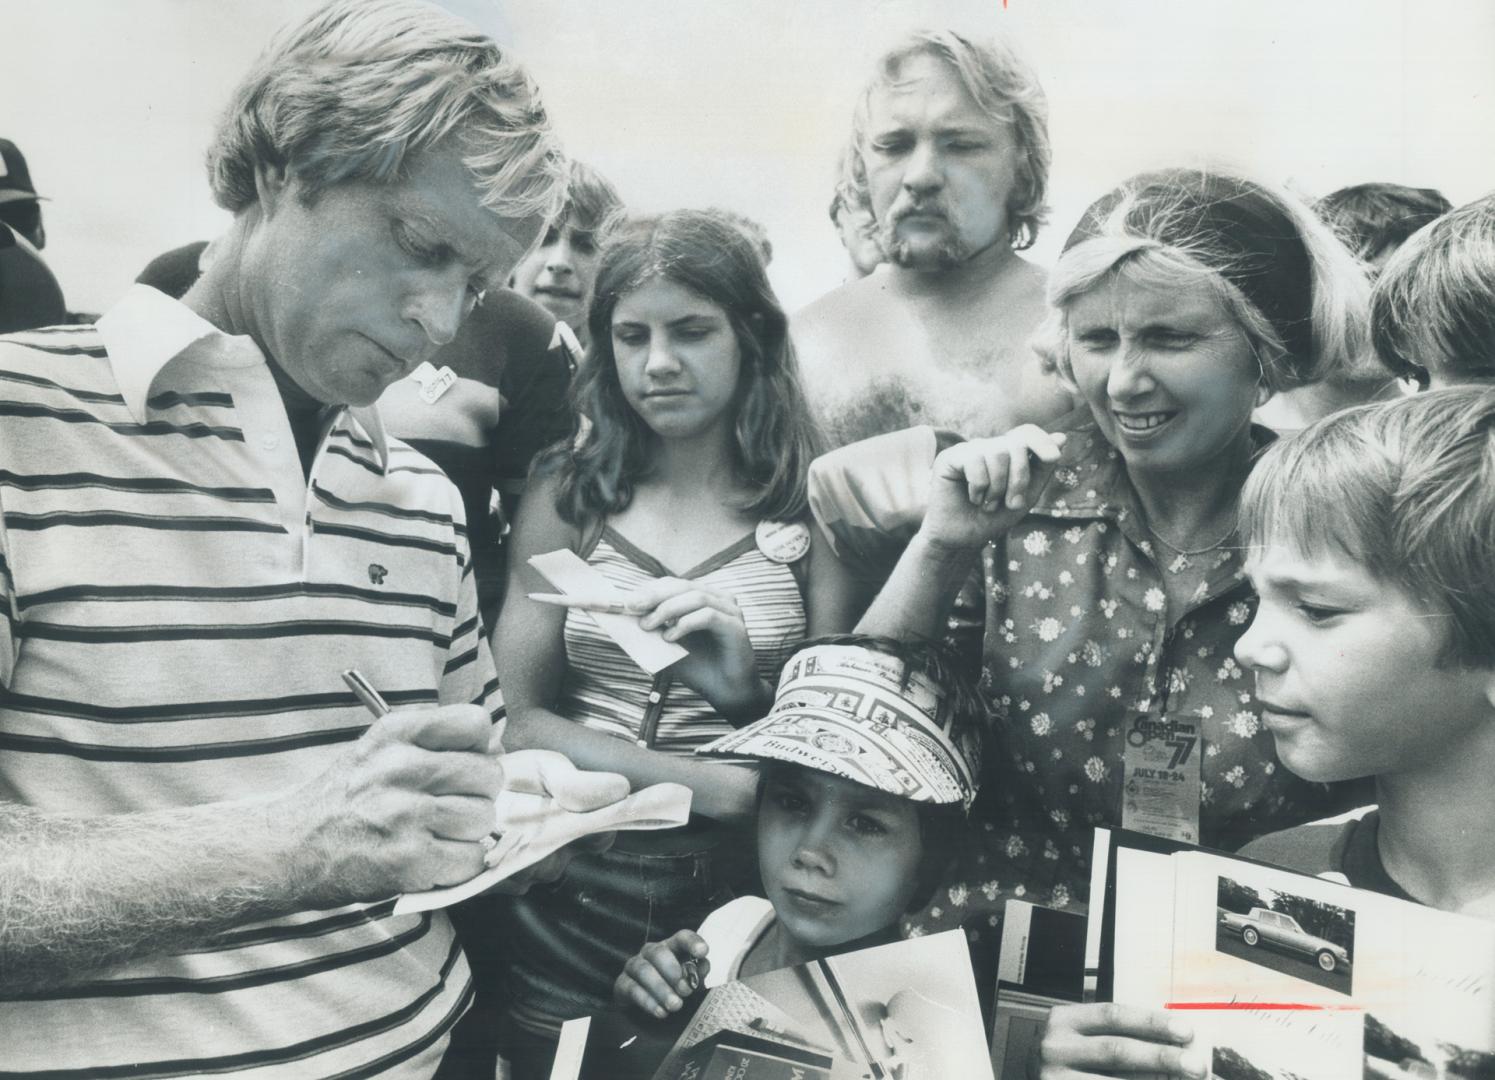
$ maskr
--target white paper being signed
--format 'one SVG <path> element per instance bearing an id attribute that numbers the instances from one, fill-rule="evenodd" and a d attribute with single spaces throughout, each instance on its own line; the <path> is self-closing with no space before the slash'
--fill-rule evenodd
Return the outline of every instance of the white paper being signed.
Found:
<path id="1" fill-rule="evenodd" d="M 447 906 L 476 895 L 530 866 L 569 843 L 588 835 L 627 829 L 661 829 L 683 825 L 688 821 L 692 792 L 681 784 L 661 783 L 639 790 L 608 806 L 585 812 L 572 812 L 559 806 L 551 795 L 505 789 L 496 802 L 496 830 L 502 837 L 488 857 L 490 868 L 463 884 L 403 895 L 395 904 L 394 914 L 414 913 Z M 531 751 L 516 751 L 509 757 L 517 757 Z"/>

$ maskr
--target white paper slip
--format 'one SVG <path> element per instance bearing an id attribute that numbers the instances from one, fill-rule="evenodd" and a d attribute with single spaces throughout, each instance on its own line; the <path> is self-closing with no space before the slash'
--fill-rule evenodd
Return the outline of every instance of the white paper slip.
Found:
<path id="1" fill-rule="evenodd" d="M 599 612 L 588 612 L 600 628 L 632 659 L 645 671 L 653 675 L 688 655 L 688 650 L 664 639 L 659 631 L 647 631 L 641 628 L 637 616 Z M 531 557 L 528 562 L 561 592 L 593 599 L 626 601 L 629 597 L 597 570 L 589 565 L 573 551 L 561 549 Z"/>
<path id="2" fill-rule="evenodd" d="M 426 360 L 414 369 L 409 377 L 421 386 L 419 396 L 425 404 L 432 405 L 456 383 L 458 376 L 448 365 L 437 369 Z"/>
<path id="3" fill-rule="evenodd" d="M 530 866 L 571 842 L 592 834 L 629 829 L 661 829 L 683 825 L 688 821 L 692 792 L 681 784 L 659 783 L 632 793 L 616 803 L 588 812 L 568 811 L 557 805 L 552 796 L 505 789 L 496 802 L 496 827 L 502 838 L 489 856 L 490 868 L 463 884 L 403 895 L 396 902 L 394 914 L 414 913 L 448 906 L 475 895 Z"/>
<path id="4" fill-rule="evenodd" d="M 579 1080 L 585 1055 L 587 1039 L 591 1023 L 591 1016 L 586 1016 L 565 1021 L 562 1026 L 559 1040 L 551 1069 L 549 1080 Z M 558 323 L 558 327 L 566 324 Z"/>

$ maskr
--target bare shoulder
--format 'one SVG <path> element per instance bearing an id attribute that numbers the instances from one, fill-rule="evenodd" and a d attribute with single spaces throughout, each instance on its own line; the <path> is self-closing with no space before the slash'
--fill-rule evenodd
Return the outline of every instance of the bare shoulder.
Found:
<path id="1" fill-rule="evenodd" d="M 1009 264 L 1002 287 L 993 292 L 1001 295 L 1004 304 L 1015 307 L 1036 321 L 1047 312 L 1047 291 L 1049 275 L 1046 269 L 1019 256 Z"/>
<path id="2" fill-rule="evenodd" d="M 513 524 L 513 534 L 510 542 L 512 559 L 564 547 L 579 547 L 581 530 L 564 520 L 561 514 L 559 503 L 562 487 L 562 477 L 557 470 L 537 472 L 519 505 Z"/>
<path id="3" fill-rule="evenodd" d="M 883 275 L 875 274 L 858 281 L 845 284 L 802 309 L 791 318 L 790 331 L 802 367 L 809 371 L 838 368 L 848 363 L 864 368 L 869 358 L 906 330 L 901 321 L 902 307 L 890 301 Z"/>
<path id="4" fill-rule="evenodd" d="M 527 494 L 533 502 L 545 504 L 553 509 L 561 493 L 564 479 L 560 468 L 547 461 L 531 475 L 527 488 Z"/>
<path id="5" fill-rule="evenodd" d="M 950 329 L 958 329 L 961 334 L 989 344 L 996 342 L 1026 359 L 1028 339 L 1048 314 L 1047 288 L 1048 275 L 1046 270 L 1022 258 L 1014 258 L 1005 265 L 1000 273 L 989 279 L 989 285 L 974 295 L 968 292 L 949 298 L 943 311 Z M 943 349 L 960 351 L 957 343 L 947 335 L 941 338 Z"/>
<path id="6" fill-rule="evenodd" d="M 849 327 L 872 314 L 882 311 L 886 305 L 887 284 L 880 273 L 862 279 L 844 284 L 832 290 L 794 314 L 791 319 L 791 328 L 797 342 L 802 338 L 816 340 L 844 335 Z"/>
<path id="7" fill-rule="evenodd" d="M 1013 278 L 1025 292 L 1036 297 L 1041 301 L 1045 300 L 1049 276 L 1047 269 L 1020 256 L 1013 262 Z"/>

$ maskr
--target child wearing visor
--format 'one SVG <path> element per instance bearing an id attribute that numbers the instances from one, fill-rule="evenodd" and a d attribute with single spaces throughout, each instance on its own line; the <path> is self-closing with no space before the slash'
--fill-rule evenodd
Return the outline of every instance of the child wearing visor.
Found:
<path id="1" fill-rule="evenodd" d="M 955 856 L 976 791 L 987 712 L 975 687 L 942 645 L 850 635 L 819 639 L 796 652 L 782 670 L 773 707 L 767 717 L 704 746 L 697 753 L 752 759 L 761 763 L 756 833 L 760 875 L 766 895 L 740 897 L 715 910 L 697 930 L 685 929 L 642 948 L 615 982 L 614 998 L 662 1019 L 681 1009 L 693 993 L 728 981 L 898 939 L 900 917 L 927 904 Z"/>

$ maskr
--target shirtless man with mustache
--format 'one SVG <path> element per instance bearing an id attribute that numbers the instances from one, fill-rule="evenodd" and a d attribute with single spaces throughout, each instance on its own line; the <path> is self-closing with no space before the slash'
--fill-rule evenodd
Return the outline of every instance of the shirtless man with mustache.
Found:
<path id="1" fill-rule="evenodd" d="M 835 446 L 913 425 L 929 424 L 975 437 L 1000 433 L 1020 423 L 1050 421 L 1071 409 L 1071 398 L 1052 375 L 1043 371 L 1027 342 L 1045 313 L 1045 273 L 1017 253 L 1031 245 L 1043 216 L 1050 154 L 1045 94 L 1031 70 L 1002 42 L 974 42 L 951 31 L 910 33 L 885 55 L 855 111 L 850 172 L 867 192 L 890 268 L 833 290 L 795 316 L 792 327 L 810 399 Z"/>

